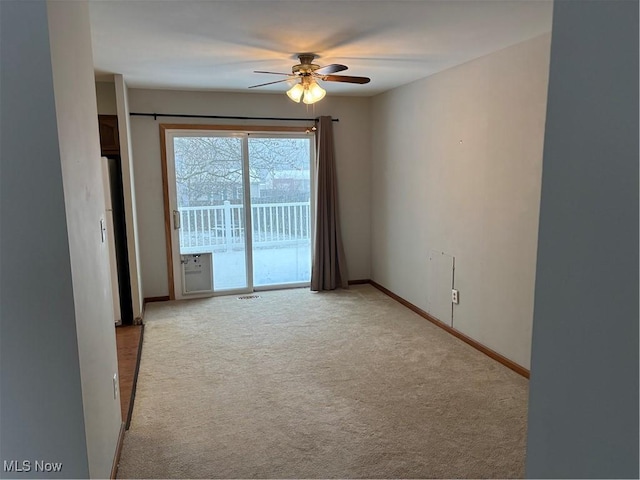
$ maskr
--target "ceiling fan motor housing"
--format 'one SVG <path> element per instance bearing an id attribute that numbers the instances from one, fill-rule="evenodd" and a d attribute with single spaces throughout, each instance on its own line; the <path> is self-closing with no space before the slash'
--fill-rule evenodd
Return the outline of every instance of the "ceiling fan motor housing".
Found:
<path id="1" fill-rule="evenodd" d="M 310 54 L 300 54 L 298 57 L 300 61 L 300 64 L 294 65 L 292 69 L 293 74 L 302 76 L 309 75 L 320 68 L 320 66 L 312 63 L 316 55 Z"/>

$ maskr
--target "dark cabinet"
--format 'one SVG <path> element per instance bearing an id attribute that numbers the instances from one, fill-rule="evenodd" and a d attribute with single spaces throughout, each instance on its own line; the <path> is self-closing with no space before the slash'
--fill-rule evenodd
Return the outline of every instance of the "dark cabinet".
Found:
<path id="1" fill-rule="evenodd" d="M 120 151 L 117 115 L 98 115 L 99 123 L 99 128 L 101 151 L 101 156 L 115 155 L 119 155 Z"/>

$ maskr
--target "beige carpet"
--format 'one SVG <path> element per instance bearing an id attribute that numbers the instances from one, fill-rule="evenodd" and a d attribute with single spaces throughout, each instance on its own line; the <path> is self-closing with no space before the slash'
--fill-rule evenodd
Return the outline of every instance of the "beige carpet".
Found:
<path id="1" fill-rule="evenodd" d="M 131 428 L 125 436 L 118 478 L 510 478 L 523 476 L 525 449 L 528 381 L 426 321 L 371 286 L 363 284 L 342 292 L 312 293 L 305 289 L 260 292 L 258 300 L 227 297 L 147 305 L 143 351 Z"/>

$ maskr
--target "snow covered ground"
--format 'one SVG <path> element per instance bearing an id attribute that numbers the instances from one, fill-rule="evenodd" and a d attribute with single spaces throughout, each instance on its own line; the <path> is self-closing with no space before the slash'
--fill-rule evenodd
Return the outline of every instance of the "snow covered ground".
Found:
<path id="1" fill-rule="evenodd" d="M 310 282 L 311 260 L 310 241 L 305 241 L 297 244 L 278 247 L 255 248 L 253 252 L 253 274 L 255 287 L 293 283 Z M 246 258 L 244 250 L 220 251 L 214 251 L 214 247 L 195 247 L 187 249 L 183 249 L 182 253 L 213 253 L 214 287 L 215 291 L 246 288 L 247 284 L 246 275 Z"/>

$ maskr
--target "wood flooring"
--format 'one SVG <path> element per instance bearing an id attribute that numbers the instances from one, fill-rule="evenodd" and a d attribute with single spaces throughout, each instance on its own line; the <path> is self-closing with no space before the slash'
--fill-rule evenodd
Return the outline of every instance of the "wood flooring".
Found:
<path id="1" fill-rule="evenodd" d="M 116 326 L 116 335 L 118 366 L 122 419 L 128 430 L 130 422 L 135 393 L 140 354 L 142 345 L 143 325 Z"/>

